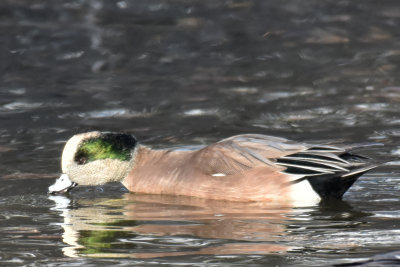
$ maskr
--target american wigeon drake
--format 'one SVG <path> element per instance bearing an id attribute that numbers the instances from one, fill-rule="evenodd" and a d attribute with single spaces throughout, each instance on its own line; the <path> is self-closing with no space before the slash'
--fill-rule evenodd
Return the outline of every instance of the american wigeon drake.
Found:
<path id="1" fill-rule="evenodd" d="M 67 141 L 62 154 L 62 175 L 49 189 L 50 193 L 62 193 L 68 191 L 77 185 L 100 185 L 110 182 L 120 181 L 130 192 L 157 194 L 181 195 L 213 199 L 241 201 L 273 201 L 277 200 L 294 201 L 309 199 L 341 198 L 353 183 L 364 173 L 376 167 L 369 159 L 352 153 L 355 148 L 350 146 L 314 145 L 292 141 L 282 138 L 256 134 L 245 134 L 231 137 L 197 150 L 158 150 L 139 144 L 134 136 L 127 134 L 95 131 L 75 135 Z"/>

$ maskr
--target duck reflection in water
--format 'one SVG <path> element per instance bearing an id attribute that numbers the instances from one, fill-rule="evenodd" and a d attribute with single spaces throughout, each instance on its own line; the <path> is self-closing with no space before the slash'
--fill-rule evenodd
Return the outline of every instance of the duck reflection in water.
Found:
<path id="1" fill-rule="evenodd" d="M 284 252 L 292 248 L 279 242 L 285 234 L 285 222 L 289 219 L 287 215 L 291 213 L 291 209 L 260 202 L 232 202 L 173 196 L 125 194 L 123 199 L 116 199 L 74 200 L 74 205 L 79 208 L 71 208 L 72 199 L 64 196 L 49 196 L 56 204 L 55 210 L 62 211 L 64 222 L 62 226 L 64 230 L 63 241 L 70 246 L 63 249 L 65 255 L 72 257 L 81 256 L 150 258 L 172 256 L 212 254 L 267 254 L 277 252 Z"/>
<path id="2" fill-rule="evenodd" d="M 62 249 L 65 255 L 71 257 L 85 256 L 94 257 L 147 258 L 193 255 L 227 255 L 283 253 L 295 249 L 300 249 L 301 240 L 308 237 L 302 234 L 293 234 L 296 229 L 305 228 L 302 222 L 311 220 L 310 214 L 327 209 L 316 206 L 293 208 L 275 203 L 255 202 L 234 202 L 175 196 L 135 194 L 125 194 L 122 199 L 78 199 L 73 200 L 64 196 L 49 196 L 56 204 L 55 210 L 61 211 L 64 219 L 62 226 L 64 231 L 62 240 L 69 246 Z M 352 209 L 343 202 L 346 210 Z"/>

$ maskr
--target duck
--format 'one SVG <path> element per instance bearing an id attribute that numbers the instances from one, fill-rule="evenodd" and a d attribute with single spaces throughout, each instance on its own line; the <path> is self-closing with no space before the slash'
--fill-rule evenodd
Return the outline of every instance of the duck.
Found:
<path id="1" fill-rule="evenodd" d="M 112 182 L 120 182 L 132 193 L 171 195 L 231 201 L 259 201 L 268 202 L 281 201 L 293 203 L 297 201 L 319 201 L 329 199 L 342 199 L 343 195 L 356 181 L 360 176 L 378 166 L 370 158 L 356 154 L 354 150 L 364 145 L 310 144 L 262 134 L 244 134 L 233 136 L 197 149 L 154 149 L 138 142 L 133 135 L 126 133 L 91 131 L 74 135 L 65 144 L 61 159 L 62 174 L 48 189 L 48 193 L 53 194 L 67 193 L 78 185 L 97 186 Z"/>

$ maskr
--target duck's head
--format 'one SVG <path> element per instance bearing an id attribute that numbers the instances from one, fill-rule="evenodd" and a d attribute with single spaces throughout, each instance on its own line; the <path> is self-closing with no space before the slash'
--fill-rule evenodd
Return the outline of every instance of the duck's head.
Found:
<path id="1" fill-rule="evenodd" d="M 83 133 L 75 135 L 67 141 L 62 154 L 62 171 L 63 173 L 55 183 L 49 187 L 49 193 L 54 194 L 67 192 L 77 185 L 99 185 L 114 181 L 121 181 L 131 170 L 134 159 L 137 146 L 137 141 L 134 136 L 127 134 L 104 132 L 96 132 Z"/>

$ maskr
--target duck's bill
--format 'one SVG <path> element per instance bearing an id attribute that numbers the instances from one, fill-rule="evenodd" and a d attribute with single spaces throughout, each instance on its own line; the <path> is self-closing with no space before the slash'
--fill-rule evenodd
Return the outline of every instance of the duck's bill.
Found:
<path id="1" fill-rule="evenodd" d="M 73 182 L 69 179 L 68 175 L 64 174 L 62 174 L 56 181 L 55 183 L 48 188 L 48 193 L 51 194 L 60 194 L 69 192 L 72 189 L 77 186 L 77 183 Z"/>

